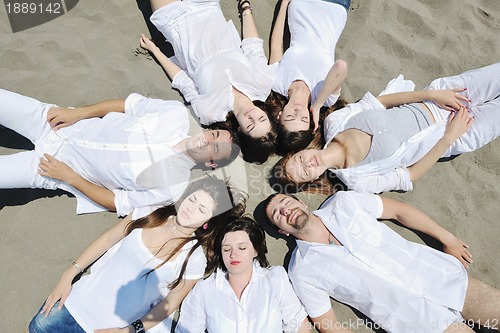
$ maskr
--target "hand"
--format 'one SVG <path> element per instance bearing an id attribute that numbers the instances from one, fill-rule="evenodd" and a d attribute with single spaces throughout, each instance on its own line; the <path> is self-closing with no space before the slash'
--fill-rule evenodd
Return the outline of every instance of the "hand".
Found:
<path id="1" fill-rule="evenodd" d="M 61 128 L 66 127 L 72 125 L 83 118 L 80 113 L 78 109 L 67 108 L 59 107 L 53 107 L 49 109 L 47 116 L 47 121 L 53 130 L 56 131 Z"/>
<path id="2" fill-rule="evenodd" d="M 319 118 L 320 114 L 321 106 L 316 106 L 314 103 L 312 106 L 311 104 L 310 110 L 311 116 L 314 124 L 314 128 L 313 133 L 317 133 L 316 132 L 319 127 Z"/>
<path id="3" fill-rule="evenodd" d="M 472 262 L 472 255 L 468 249 L 469 245 L 463 242 L 459 239 L 453 235 L 450 235 L 449 240 L 446 241 L 446 243 L 443 243 L 443 251 L 457 258 L 464 266 L 466 269 Z"/>
<path id="4" fill-rule="evenodd" d="M 46 300 L 41 312 L 46 317 L 48 316 L 55 303 L 59 300 L 58 309 L 61 310 L 64 304 L 72 289 L 72 282 L 74 275 L 66 271 L 61 277 L 57 284 L 53 290 L 49 295 Z"/>
<path id="5" fill-rule="evenodd" d="M 135 329 L 130 325 L 124 328 L 117 328 L 99 329 L 93 331 L 96 333 L 134 333 L 135 331 Z"/>
<path id="6" fill-rule="evenodd" d="M 71 168 L 64 163 L 56 159 L 50 155 L 45 153 L 44 157 L 40 158 L 40 162 L 38 166 L 40 176 L 42 176 L 51 178 L 69 183 L 69 179 L 70 179 L 76 175 L 77 176 L 78 174 L 74 172 Z"/>
<path id="7" fill-rule="evenodd" d="M 432 94 L 430 99 L 440 107 L 451 112 L 458 111 L 461 107 L 466 106 L 461 102 L 469 103 L 470 101 L 469 99 L 461 94 L 460 93 L 465 91 L 465 88 L 458 88 L 460 89 L 440 90 L 434 90 L 430 91 Z"/>
<path id="8" fill-rule="evenodd" d="M 145 34 L 141 34 L 140 42 L 140 46 L 145 49 L 152 53 L 158 49 L 158 48 L 152 40 L 144 35 Z"/>
<path id="9" fill-rule="evenodd" d="M 474 120 L 474 118 L 466 108 L 462 106 L 458 111 L 451 114 L 448 120 L 443 138 L 447 138 L 447 139 L 450 144 L 452 143 L 466 132 L 471 126 Z"/>

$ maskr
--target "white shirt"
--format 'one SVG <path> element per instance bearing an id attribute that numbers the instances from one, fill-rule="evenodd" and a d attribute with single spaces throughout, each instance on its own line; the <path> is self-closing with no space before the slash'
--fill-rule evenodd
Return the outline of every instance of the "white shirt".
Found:
<path id="1" fill-rule="evenodd" d="M 151 18 L 152 22 L 164 35 L 174 48 L 175 56 L 182 71 L 173 78 L 172 86 L 182 93 L 186 101 L 191 103 L 194 111 L 204 125 L 226 120 L 227 113 L 233 110 L 233 104 L 234 100 L 232 86 L 252 100 L 265 101 L 270 93 L 273 75 L 273 68 L 267 65 L 267 59 L 264 52 L 262 39 L 256 38 L 247 38 L 242 41 L 232 21 L 226 21 L 218 2 L 205 2 L 177 1 L 155 11 Z"/>
<path id="2" fill-rule="evenodd" d="M 352 192 L 338 192 L 314 213 L 340 242 L 341 246 L 298 241 L 290 262 L 289 275 L 297 294 L 311 317 L 319 317 L 331 308 L 330 297 L 357 309 L 382 326 L 389 332 L 440 332 L 460 318 L 459 311 L 463 308 L 468 281 L 466 270 L 456 258 L 426 246 L 407 241 L 384 224 L 377 221 L 383 211 L 382 201 L 379 196 Z"/>
<path id="3" fill-rule="evenodd" d="M 252 276 L 249 283 L 243 292 L 241 300 L 238 299 L 226 278 L 226 274 L 220 269 L 205 280 L 199 281 L 193 290 L 188 295 L 183 302 L 179 321 L 176 327 L 176 333 L 201 333 L 207 331 L 211 333 L 217 333 L 296 332 L 306 316 L 304 309 L 294 292 L 284 268 L 280 266 L 265 268 L 260 267 L 259 262 L 254 261 Z"/>
<path id="4" fill-rule="evenodd" d="M 132 94 L 125 100 L 125 113 L 111 112 L 102 118 L 93 118 L 81 120 L 73 125 L 50 133 L 35 149 L 41 153 L 47 152 L 68 165 L 84 178 L 94 183 L 112 190 L 115 196 L 115 204 L 118 215 L 126 215 L 136 208 L 170 204 L 176 201 L 184 191 L 190 176 L 190 169 L 196 164 L 184 154 L 171 148 L 188 137 L 189 122 L 187 110 L 179 101 L 169 101 L 147 98 L 138 94 Z M 57 186 L 72 193 L 76 196 L 78 204 L 77 213 L 88 213 L 106 210 L 93 202 L 77 190 L 62 182 Z"/>
<path id="5" fill-rule="evenodd" d="M 168 284 L 177 278 L 189 250 L 195 243 L 191 242 L 184 246 L 181 253 L 172 261 L 166 263 L 146 276 L 144 275 L 163 262 L 152 255 L 142 240 L 142 229 L 134 229 L 130 234 L 114 246 L 101 258 L 93 265 L 91 273 L 83 276 L 74 286 L 65 304 L 68 310 L 80 326 L 87 332 L 93 332 L 97 329 L 127 326 L 132 322 L 146 314 L 151 308 L 166 297 L 169 292 Z M 206 264 L 205 256 L 200 246 L 192 255 L 189 261 L 185 272 L 184 279 L 189 280 L 199 279 L 203 276 Z"/>
<path id="6" fill-rule="evenodd" d="M 324 83 L 326 77 L 335 60 L 335 48 L 338 40 L 344 28 L 347 18 L 347 11 L 340 5 L 317 0 L 294 0 L 288 6 L 288 20 L 291 36 L 290 47 L 287 49 L 277 67 L 277 71 L 273 83 L 272 90 L 288 98 L 288 90 L 291 83 L 297 80 L 302 80 L 307 85 L 311 92 L 311 104 L 315 101 Z M 332 106 L 339 96 L 331 94 L 323 106 Z"/>

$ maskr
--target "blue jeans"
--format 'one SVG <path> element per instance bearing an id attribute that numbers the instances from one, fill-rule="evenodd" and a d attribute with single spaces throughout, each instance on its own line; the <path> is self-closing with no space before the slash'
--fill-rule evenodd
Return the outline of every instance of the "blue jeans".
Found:
<path id="1" fill-rule="evenodd" d="M 28 328 L 30 333 L 57 333 L 61 332 L 68 333 L 85 333 L 81 326 L 77 323 L 73 317 L 66 308 L 64 305 L 60 311 L 58 308 L 59 302 L 56 302 L 50 313 L 48 317 L 45 317 L 45 315 L 40 313 L 43 307 L 43 304 L 38 312 L 31 321 Z"/>
<path id="2" fill-rule="evenodd" d="M 350 0 L 322 0 L 324 1 L 341 5 L 342 6 L 348 11 L 350 6 Z"/>

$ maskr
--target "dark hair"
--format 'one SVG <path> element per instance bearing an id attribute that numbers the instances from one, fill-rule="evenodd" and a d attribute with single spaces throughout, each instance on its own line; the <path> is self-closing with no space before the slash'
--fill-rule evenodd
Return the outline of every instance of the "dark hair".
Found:
<path id="1" fill-rule="evenodd" d="M 232 131 L 222 127 L 218 128 L 210 128 L 206 127 L 210 130 L 226 130 L 229 132 L 231 139 L 231 143 L 226 143 L 231 145 L 231 152 L 229 156 L 225 158 L 219 160 L 215 160 L 207 161 L 208 162 L 217 164 L 217 167 L 223 167 L 228 165 L 234 161 L 238 156 L 240 152 L 239 137 L 232 132 Z M 205 161 L 200 163 L 196 164 L 196 168 L 203 170 L 209 170 L 214 169 L 205 165 Z"/>
<path id="2" fill-rule="evenodd" d="M 241 218 L 230 221 L 221 228 L 215 238 L 214 251 L 214 260 L 217 264 L 217 267 L 221 268 L 224 272 L 228 272 L 224 264 L 222 256 L 222 242 L 226 234 L 230 232 L 240 231 L 244 231 L 247 233 L 252 244 L 257 253 L 256 259 L 259 263 L 261 267 L 269 267 L 269 263 L 266 257 L 267 249 L 264 230 L 255 221 L 248 217 L 241 217 Z"/>
<path id="3" fill-rule="evenodd" d="M 277 153 L 282 156 L 290 152 L 296 152 L 305 148 L 312 142 L 315 137 L 313 133 L 314 125 L 312 117 L 309 117 L 310 121 L 308 129 L 299 131 L 288 131 L 283 124 L 278 121 L 279 115 L 281 113 L 288 102 L 288 98 L 276 92 L 272 91 L 266 102 L 269 112 L 277 123 L 278 132 L 277 145 Z M 339 98 L 334 105 L 330 107 L 322 107 L 320 111 L 319 128 L 321 133 L 323 130 L 322 125 L 325 118 L 334 111 L 345 107 L 347 103 L 343 98 Z"/>
<path id="4" fill-rule="evenodd" d="M 300 192 L 306 192 L 315 194 L 330 195 L 342 190 L 346 190 L 346 186 L 330 171 L 328 170 L 316 180 L 307 182 L 302 182 L 298 183 L 291 179 L 285 169 L 286 164 L 290 158 L 295 154 L 289 153 L 279 160 L 270 171 L 268 180 L 270 185 L 274 191 L 285 194 L 288 194 Z"/>
<path id="5" fill-rule="evenodd" d="M 271 127 L 269 131 L 262 137 L 258 138 L 254 138 L 242 132 L 239 128 L 240 127 L 233 112 L 229 112 L 225 121 L 212 124 L 206 127 L 212 129 L 220 129 L 227 130 L 231 133 L 232 137 L 237 137 L 241 150 L 243 159 L 248 162 L 253 163 L 258 163 L 260 164 L 266 162 L 269 157 L 270 156 L 275 153 L 278 134 L 277 124 L 274 119 L 267 110 L 268 106 L 264 102 L 258 101 L 253 101 L 254 105 L 263 110 L 268 116 Z"/>
<path id="6" fill-rule="evenodd" d="M 210 258 L 213 258 L 214 239 L 218 229 L 220 229 L 222 222 L 232 218 L 237 218 L 241 216 L 245 209 L 245 202 L 244 200 L 236 205 L 234 204 L 231 190 L 227 182 L 211 176 L 208 176 L 191 183 L 187 188 L 182 196 L 177 202 L 180 204 L 190 195 L 198 190 L 202 190 L 210 194 L 215 203 L 215 210 L 212 217 L 207 223 L 207 229 L 199 228 L 197 229 L 194 236 L 177 238 L 182 240 L 179 245 L 175 247 L 164 261 L 152 270 L 145 274 L 147 275 L 162 266 L 181 250 L 187 243 L 196 240 L 195 245 L 190 249 L 182 266 L 178 277 L 169 286 L 170 290 L 174 288 L 181 282 L 189 260 L 192 254 L 200 246 L 204 246 L 207 256 L 207 265 L 205 271 L 205 275 L 210 273 L 215 269 L 216 263 Z M 125 232 L 125 236 L 131 233 L 134 229 L 141 228 L 154 228 L 162 225 L 166 223 L 168 219 L 176 215 L 176 210 L 174 205 L 170 205 L 159 208 L 147 216 L 128 223 Z M 172 238 L 160 247 L 157 253 L 161 251 Z"/>

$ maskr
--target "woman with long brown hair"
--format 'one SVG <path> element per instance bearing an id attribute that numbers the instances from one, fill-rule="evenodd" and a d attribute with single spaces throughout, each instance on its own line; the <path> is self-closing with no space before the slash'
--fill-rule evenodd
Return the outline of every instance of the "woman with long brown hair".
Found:
<path id="1" fill-rule="evenodd" d="M 225 181 L 210 177 L 193 182 L 186 191 L 177 208 L 173 206 L 168 206 L 158 209 L 146 217 L 133 221 L 127 218 L 117 224 L 88 247 L 66 270 L 38 313 L 29 324 L 29 331 L 33 333 L 48 332 L 114 332 L 127 331 L 132 325 L 136 332 L 143 332 L 165 320 L 164 325 L 169 325 L 169 319 L 185 296 L 203 275 L 212 271 L 215 267 L 212 261 L 213 237 L 220 224 L 234 214 L 239 216 L 245 203 L 233 207 L 231 192 Z M 95 261 L 91 273 L 83 276 L 72 286 L 73 279 Z M 201 246 L 206 246 L 207 255 L 206 260 Z"/>

